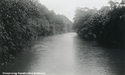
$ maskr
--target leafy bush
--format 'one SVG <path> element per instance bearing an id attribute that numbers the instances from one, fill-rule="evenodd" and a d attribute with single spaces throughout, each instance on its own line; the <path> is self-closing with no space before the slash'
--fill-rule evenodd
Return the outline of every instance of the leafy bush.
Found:
<path id="1" fill-rule="evenodd" d="M 121 6 L 120 4 L 113 2 L 114 3 L 110 5 L 112 6 L 105 6 L 100 9 L 100 10 L 85 8 L 81 8 L 77 10 L 76 9 L 76 14 L 74 20 L 75 20 L 74 23 L 74 27 L 77 31 L 78 34 L 84 38 L 89 39 L 95 40 L 104 45 L 111 47 L 123 48 L 124 46 L 124 35 L 125 21 L 124 23 L 125 19 L 125 6 Z"/>
<path id="2" fill-rule="evenodd" d="M 67 23 L 63 21 L 63 19 L 57 15 L 52 11 L 49 11 L 46 7 L 42 5 L 36 0 L 0 0 L 0 32 L 1 36 L 0 41 L 1 39 L 1 45 L 2 59 L 2 63 L 6 63 L 11 62 L 15 59 L 16 55 L 24 48 L 28 47 L 29 45 L 29 41 L 38 37 L 39 36 L 50 35 L 54 34 L 63 33 L 69 30 L 65 30 L 68 23 L 69 26 L 70 25 L 72 24 L 71 21 L 67 20 L 68 21 L 70 21 Z M 65 19 L 67 19 L 66 17 Z"/>

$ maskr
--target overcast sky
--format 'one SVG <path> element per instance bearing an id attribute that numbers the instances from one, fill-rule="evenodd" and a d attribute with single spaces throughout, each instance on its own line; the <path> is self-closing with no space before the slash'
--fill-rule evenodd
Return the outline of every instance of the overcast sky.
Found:
<path id="1" fill-rule="evenodd" d="M 53 11 L 57 14 L 62 14 L 66 16 L 72 21 L 73 21 L 73 16 L 74 18 L 75 11 L 77 7 L 87 7 L 91 8 L 96 7 L 98 9 L 102 6 L 109 5 L 107 4 L 109 0 L 39 0 L 41 4 L 42 4 L 48 8 L 50 10 L 55 10 Z"/>

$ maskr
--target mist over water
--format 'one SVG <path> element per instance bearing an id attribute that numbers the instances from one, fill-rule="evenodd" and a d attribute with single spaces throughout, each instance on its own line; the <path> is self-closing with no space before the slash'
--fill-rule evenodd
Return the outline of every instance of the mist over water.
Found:
<path id="1" fill-rule="evenodd" d="M 35 45 L 28 50 L 23 52 L 19 55 L 18 59 L 15 64 L 11 70 L 11 71 L 16 72 L 36 72 L 47 73 L 44 75 L 124 75 L 124 62 L 122 52 L 119 51 L 119 52 L 115 49 L 104 48 L 100 46 L 98 46 L 96 42 L 94 42 L 83 40 L 75 33 L 68 33 L 64 34 L 56 35 L 52 36 L 48 36 L 39 38 Z"/>

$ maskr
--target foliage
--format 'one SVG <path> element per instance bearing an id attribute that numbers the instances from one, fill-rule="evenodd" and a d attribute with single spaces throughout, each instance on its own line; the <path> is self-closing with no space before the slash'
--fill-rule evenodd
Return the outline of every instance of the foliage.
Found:
<path id="1" fill-rule="evenodd" d="M 74 20 L 75 20 L 74 23 L 74 27 L 79 35 L 83 37 L 83 38 L 95 40 L 102 44 L 106 46 L 113 47 L 121 48 L 125 46 L 123 46 L 125 41 L 124 40 L 124 34 L 125 30 L 124 32 L 125 24 L 125 6 L 121 6 L 120 4 L 113 2 L 109 2 L 110 4 L 110 6 L 103 6 L 100 10 L 90 9 L 81 8 L 76 10 L 76 14 Z"/>
<path id="2" fill-rule="evenodd" d="M 12 60 L 14 60 L 16 55 L 24 48 L 28 47 L 30 44 L 30 40 L 37 38 L 37 36 L 51 35 L 60 33 L 64 33 L 64 32 L 68 31 L 67 26 L 72 24 L 71 21 L 67 20 L 68 23 L 62 20 L 64 19 L 68 19 L 65 17 L 63 17 L 63 15 L 56 15 L 53 11 L 49 11 L 46 7 L 42 5 L 36 0 L 0 0 L 0 32 L 1 38 L 0 36 L 1 43 L 1 47 L 0 47 L 2 54 L 2 63 L 5 63 L 12 62 Z M 62 16 L 63 18 L 63 19 L 61 18 Z"/>

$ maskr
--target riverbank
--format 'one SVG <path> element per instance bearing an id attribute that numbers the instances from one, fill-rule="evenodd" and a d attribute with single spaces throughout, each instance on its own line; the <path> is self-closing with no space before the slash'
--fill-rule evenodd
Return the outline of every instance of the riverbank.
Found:
<path id="1" fill-rule="evenodd" d="M 121 52 L 116 49 L 104 48 L 96 44 L 96 42 L 92 41 L 87 41 L 82 39 L 75 33 L 68 33 L 64 34 L 61 34 L 52 36 L 40 37 L 36 42 L 34 46 L 33 46 L 28 50 L 23 51 L 18 57 L 18 58 L 13 66 L 9 71 L 16 72 L 43 72 L 47 74 L 48 75 L 84 75 L 82 74 L 89 75 L 93 74 L 100 75 L 107 75 L 105 74 L 114 75 L 123 75 L 124 73 L 124 57 L 123 52 Z"/>

